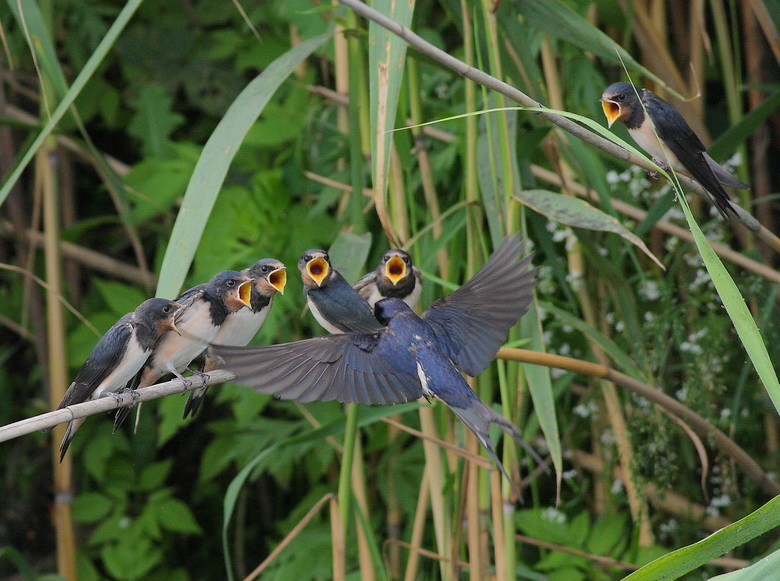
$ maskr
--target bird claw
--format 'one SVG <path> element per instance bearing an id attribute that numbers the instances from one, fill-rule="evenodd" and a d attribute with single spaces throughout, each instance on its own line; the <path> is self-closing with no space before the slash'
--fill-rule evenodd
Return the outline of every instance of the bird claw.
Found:
<path id="1" fill-rule="evenodd" d="M 199 377 L 203 382 L 205 386 L 206 381 L 210 378 L 210 375 L 207 373 L 197 369 L 193 369 L 192 371 L 193 375 Z"/>
<path id="2" fill-rule="evenodd" d="M 112 396 L 116 403 L 122 406 L 117 408 L 115 412 L 113 432 L 115 432 L 122 424 L 129 414 L 131 409 L 137 404 L 140 399 L 140 395 L 135 389 L 127 388 L 122 388 L 120 390 L 106 394 L 101 395 L 101 397 Z M 123 404 L 122 395 L 129 394 L 132 400 L 130 404 Z"/>

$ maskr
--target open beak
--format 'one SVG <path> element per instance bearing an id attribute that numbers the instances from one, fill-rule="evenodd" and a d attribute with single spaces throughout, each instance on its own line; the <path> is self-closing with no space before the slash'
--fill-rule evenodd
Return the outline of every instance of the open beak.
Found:
<path id="1" fill-rule="evenodd" d="M 178 303 L 172 303 L 177 310 L 173 314 L 173 315 L 169 320 L 169 324 L 168 329 L 176 333 L 181 337 L 181 332 L 177 327 L 175 322 L 182 308 L 182 305 Z"/>
<path id="2" fill-rule="evenodd" d="M 287 280 L 286 269 L 285 267 L 281 267 L 269 273 L 267 280 L 271 287 L 281 294 L 284 294 L 284 290 L 286 285 Z"/>
<path id="3" fill-rule="evenodd" d="M 608 122 L 608 127 L 611 128 L 612 124 L 619 118 L 621 114 L 621 110 L 619 105 L 615 102 L 608 99 L 603 98 L 600 100 L 602 107 L 602 109 Z"/>
<path id="4" fill-rule="evenodd" d="M 329 264 L 323 257 L 317 257 L 308 262 L 306 266 L 309 275 L 319 287 L 327 276 L 329 272 Z"/>
<path id="5" fill-rule="evenodd" d="M 237 290 L 237 297 L 240 302 L 245 306 L 251 308 L 251 293 L 252 285 L 255 279 L 249 279 L 240 284 Z"/>
<path id="6" fill-rule="evenodd" d="M 395 287 L 399 281 L 405 277 L 406 273 L 406 265 L 402 259 L 398 256 L 394 256 L 385 264 L 385 274 Z"/>

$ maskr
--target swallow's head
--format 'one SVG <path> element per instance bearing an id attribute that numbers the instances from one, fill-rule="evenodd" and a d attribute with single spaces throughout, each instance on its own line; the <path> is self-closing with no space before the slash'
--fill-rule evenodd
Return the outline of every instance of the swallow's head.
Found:
<path id="1" fill-rule="evenodd" d="M 611 127 L 615 121 L 625 121 L 632 113 L 638 104 L 637 89 L 631 84 L 627 82 L 619 82 L 611 85 L 605 89 L 600 100 L 603 111 L 608 122 L 608 127 Z"/>
<path id="2" fill-rule="evenodd" d="M 277 292 L 283 295 L 287 280 L 286 267 L 281 261 L 270 258 L 259 260 L 246 274 L 255 279 L 254 289 L 258 292 L 265 296 L 272 296 Z"/>
<path id="3" fill-rule="evenodd" d="M 328 254 L 324 250 L 316 249 L 305 251 L 301 256 L 298 265 L 305 287 L 321 287 L 327 280 L 332 270 Z"/>
<path id="4" fill-rule="evenodd" d="M 394 286 L 406 278 L 411 272 L 411 258 L 405 251 L 398 249 L 393 249 L 383 254 L 381 269 L 381 273 L 386 282 Z"/>

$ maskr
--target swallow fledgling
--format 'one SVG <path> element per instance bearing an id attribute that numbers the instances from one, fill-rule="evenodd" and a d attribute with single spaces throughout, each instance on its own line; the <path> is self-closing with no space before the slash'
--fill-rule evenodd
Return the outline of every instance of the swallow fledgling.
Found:
<path id="1" fill-rule="evenodd" d="M 302 279 L 307 303 L 313 315 L 319 324 L 330 333 L 359 332 L 370 332 L 377 331 L 383 327 L 377 320 L 372 307 L 331 265 L 329 255 L 322 249 L 312 249 L 303 253 L 299 259 L 298 266 Z"/>
<path id="2" fill-rule="evenodd" d="M 284 294 L 286 282 L 286 266 L 281 262 L 271 257 L 257 262 L 251 267 L 240 272 L 252 280 L 250 306 L 229 312 L 212 341 L 213 344 L 236 346 L 245 346 L 252 340 L 264 323 L 270 311 L 276 293 Z M 207 390 L 207 386 L 190 391 L 184 410 L 183 418 L 196 414 L 201 405 Z M 221 360 L 206 354 L 204 368 L 205 373 L 215 369 L 221 364 Z"/>
<path id="3" fill-rule="evenodd" d="M 385 253 L 376 269 L 368 273 L 359 280 L 353 286 L 368 302 L 372 307 L 380 300 L 384 298 L 400 298 L 413 310 L 419 301 L 422 290 L 422 277 L 420 271 L 413 265 L 410 255 L 401 249 L 392 249 Z"/>
<path id="4" fill-rule="evenodd" d="M 153 298 L 145 301 L 134 311 L 123 316 L 103 335 L 70 385 L 57 409 L 62 409 L 69 406 L 122 391 L 128 383 L 144 365 L 161 337 L 168 331 L 178 333 L 173 317 L 181 305 L 175 302 L 159 298 Z M 60 446 L 60 461 L 62 461 L 75 434 L 85 418 L 76 418 L 69 423 Z"/>
<path id="5" fill-rule="evenodd" d="M 668 103 L 647 89 L 640 89 L 627 82 L 618 82 L 607 87 L 602 94 L 601 103 L 610 128 L 615 121 L 622 121 L 626 126 L 630 135 L 639 146 L 652 157 L 655 163 L 665 169 L 670 166 L 677 171 L 687 172 L 707 190 L 724 219 L 729 220 L 728 212 L 736 213 L 723 186 L 746 190 L 751 189 L 731 174 L 727 169 L 716 162 L 707 154 L 704 145 L 679 112 Z"/>
<path id="6" fill-rule="evenodd" d="M 166 374 L 173 374 L 176 378 L 186 381 L 182 373 L 194 359 L 206 349 L 208 343 L 212 341 L 229 314 L 250 305 L 252 280 L 247 276 L 235 271 L 228 270 L 217 274 L 207 283 L 191 288 L 180 295 L 177 300 L 182 306 L 177 313 L 175 322 L 180 334 L 167 332 L 160 340 L 143 367 L 129 385 L 131 389 L 143 388 L 153 384 Z M 115 418 L 115 430 L 119 427 L 131 410 L 130 406 L 118 409 Z"/>
<path id="7" fill-rule="evenodd" d="M 538 455 L 522 440 L 519 429 L 480 400 L 457 370 L 472 376 L 479 375 L 490 363 L 512 327 L 526 311 L 533 297 L 535 270 L 531 268 L 531 256 L 522 258 L 524 243 L 514 236 L 505 239 L 478 273 L 459 289 L 437 301 L 419 318 L 401 298 L 380 299 L 375 306 L 377 320 L 386 326 L 375 332 L 330 335 L 291 343 L 260 347 L 211 347 L 226 363 L 226 368 L 237 375 L 237 382 L 283 399 L 303 402 L 335 400 L 373 405 L 394 405 L 424 397 L 442 400 L 476 436 L 520 497 L 519 492 L 498 457 L 489 435 L 489 425 L 494 423 L 520 443 L 539 461 Z"/>

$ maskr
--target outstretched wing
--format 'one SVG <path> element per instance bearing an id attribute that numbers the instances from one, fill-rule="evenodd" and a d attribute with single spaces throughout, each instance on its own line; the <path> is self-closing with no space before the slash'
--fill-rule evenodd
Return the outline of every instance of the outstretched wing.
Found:
<path id="1" fill-rule="evenodd" d="M 212 345 L 209 350 L 224 359 L 226 369 L 236 374 L 238 383 L 253 387 L 256 391 L 275 395 L 281 399 L 305 402 L 337 400 L 344 402 L 374 405 L 392 405 L 417 399 L 423 394 L 418 378 L 403 372 L 393 365 L 393 356 L 382 339 L 385 331 L 372 334 L 353 333 L 325 336 L 290 343 L 256 347 L 233 347 Z"/>
<path id="2" fill-rule="evenodd" d="M 516 235 L 505 238 L 486 263 L 474 276 L 456 291 L 437 301 L 424 313 L 423 317 L 437 337 L 440 348 L 460 370 L 471 376 L 478 376 L 492 360 L 507 336 L 509 330 L 526 311 L 533 297 L 535 269 L 531 269 L 531 256 L 520 259 L 525 245 Z"/>

